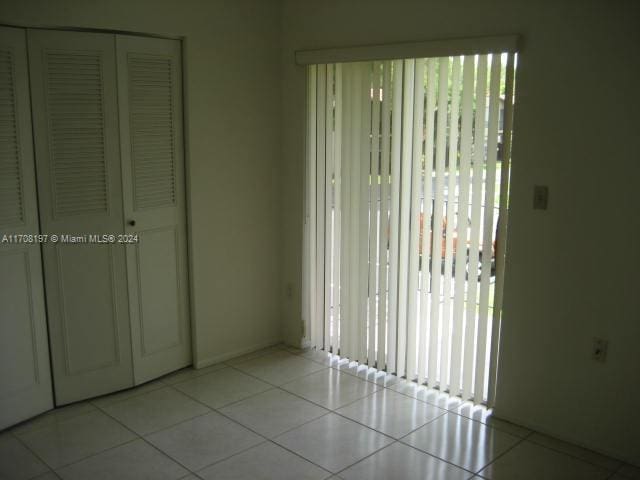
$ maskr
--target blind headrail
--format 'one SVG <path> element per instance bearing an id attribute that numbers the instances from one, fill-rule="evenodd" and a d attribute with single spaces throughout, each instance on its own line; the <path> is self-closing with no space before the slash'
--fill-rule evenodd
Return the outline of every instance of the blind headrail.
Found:
<path id="1" fill-rule="evenodd" d="M 383 60 L 452 56 L 509 52 L 514 53 L 519 50 L 519 35 L 505 35 L 503 36 L 493 36 L 458 38 L 425 41 L 421 42 L 407 42 L 375 45 L 371 45 L 305 50 L 299 50 L 295 52 L 295 64 L 302 65 Z"/>

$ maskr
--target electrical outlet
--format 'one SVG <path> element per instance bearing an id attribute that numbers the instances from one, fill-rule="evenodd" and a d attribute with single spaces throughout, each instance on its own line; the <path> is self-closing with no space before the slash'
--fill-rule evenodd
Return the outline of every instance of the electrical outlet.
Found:
<path id="1" fill-rule="evenodd" d="M 536 185 L 534 189 L 533 208 L 535 209 L 546 210 L 548 206 L 548 187 L 544 186 Z"/>
<path id="2" fill-rule="evenodd" d="M 604 339 L 600 338 L 593 338 L 592 358 L 596 361 L 604 363 L 606 359 L 608 347 L 608 341 Z"/>
<path id="3" fill-rule="evenodd" d="M 286 297 L 290 299 L 291 298 L 293 297 L 293 286 L 291 283 L 287 283 L 286 288 Z"/>

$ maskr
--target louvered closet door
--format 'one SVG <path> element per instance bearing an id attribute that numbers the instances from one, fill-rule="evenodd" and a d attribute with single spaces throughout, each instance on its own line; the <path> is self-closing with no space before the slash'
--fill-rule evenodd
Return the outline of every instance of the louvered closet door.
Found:
<path id="1" fill-rule="evenodd" d="M 42 277 L 40 246 L 36 243 L 14 243 L 15 236 L 39 233 L 33 157 L 26 46 L 26 33 L 23 29 L 0 28 L 0 240 L 0 339 L 0 430 L 53 407 Z"/>
<path id="2" fill-rule="evenodd" d="M 43 231 L 49 234 L 79 236 L 123 233 L 122 197 L 116 85 L 115 36 L 107 34 L 29 30 L 28 35 L 40 210 Z M 70 243 L 61 241 L 46 244 L 43 250 L 56 401 L 63 404 L 132 386 L 132 373 L 125 251 L 123 244 Z"/>
<path id="3" fill-rule="evenodd" d="M 122 159 L 124 208 L 127 233 L 138 236 L 138 243 L 127 245 L 127 257 L 134 377 L 138 384 L 191 363 L 191 343 L 189 323 L 182 118 L 181 58 L 179 41 L 123 36 L 117 36 L 117 42 L 121 153 Z"/>

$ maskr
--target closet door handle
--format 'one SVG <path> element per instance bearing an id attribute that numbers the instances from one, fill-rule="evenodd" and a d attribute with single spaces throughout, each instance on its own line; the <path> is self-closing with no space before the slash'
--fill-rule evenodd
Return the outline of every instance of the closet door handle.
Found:
<path id="1" fill-rule="evenodd" d="M 131 226 L 135 226 L 136 224 L 135 220 L 129 220 L 128 223 Z"/>

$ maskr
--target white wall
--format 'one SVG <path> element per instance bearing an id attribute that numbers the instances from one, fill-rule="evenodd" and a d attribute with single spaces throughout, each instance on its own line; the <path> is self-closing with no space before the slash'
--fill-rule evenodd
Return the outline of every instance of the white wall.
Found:
<path id="1" fill-rule="evenodd" d="M 259 0 L 175 0 L 24 0 L 12 2 L 3 0 L 0 4 L 0 23 L 37 26 L 65 26 L 120 30 L 186 37 L 186 102 L 190 192 L 195 325 L 197 333 L 197 360 L 201 364 L 277 341 L 281 338 L 280 319 L 281 304 L 278 209 L 278 175 L 280 144 L 280 67 L 279 63 L 280 15 L 279 2 Z"/>
<path id="2" fill-rule="evenodd" d="M 481 1 L 285 0 L 283 8 L 283 192 L 284 258 L 283 283 L 294 286 L 294 297 L 284 303 L 286 340 L 298 342 L 301 331 L 300 301 L 305 102 L 305 71 L 293 63 L 293 52 L 298 49 L 518 33 L 524 38 L 517 75 L 517 99 L 513 153 L 511 209 L 505 295 L 501 369 L 499 373 L 497 415 L 640 464 L 640 417 L 637 406 L 640 399 L 640 283 L 636 278 L 640 269 L 640 157 L 637 143 L 639 127 L 640 15 L 636 2 L 614 1 Z M 532 211 L 532 189 L 535 184 L 550 186 L 549 211 Z M 589 358 L 593 336 L 610 340 L 607 363 L 596 363 Z"/>

